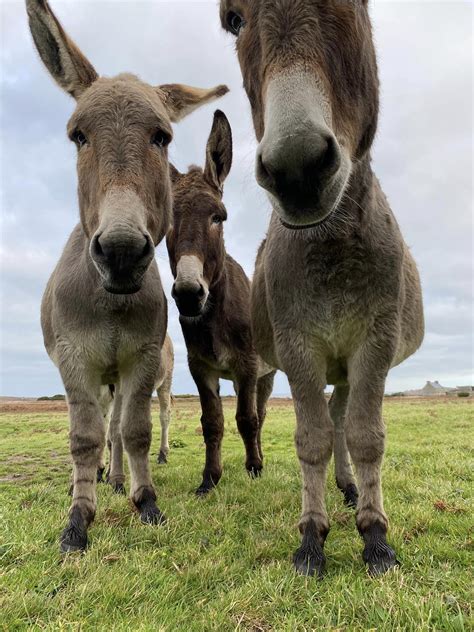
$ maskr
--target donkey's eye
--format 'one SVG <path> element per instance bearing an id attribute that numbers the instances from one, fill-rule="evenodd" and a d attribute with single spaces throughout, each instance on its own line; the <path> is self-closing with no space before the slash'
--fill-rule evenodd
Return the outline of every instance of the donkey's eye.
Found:
<path id="1" fill-rule="evenodd" d="M 76 130 L 73 134 L 71 139 L 75 142 L 78 147 L 79 148 L 83 147 L 87 142 L 87 138 L 86 137 L 80 130 Z"/>
<path id="2" fill-rule="evenodd" d="M 151 144 L 155 145 L 159 147 L 166 147 L 171 141 L 171 137 L 166 133 L 160 130 L 157 130 L 153 135 L 151 139 Z"/>
<path id="3" fill-rule="evenodd" d="M 216 214 L 212 216 L 211 220 L 213 224 L 215 224 L 219 225 L 223 223 L 223 218 L 220 216 Z"/>
<path id="4" fill-rule="evenodd" d="M 242 16 L 232 11 L 229 11 L 226 17 L 227 24 L 231 32 L 237 36 L 239 35 L 241 30 L 245 25 L 245 21 Z"/>

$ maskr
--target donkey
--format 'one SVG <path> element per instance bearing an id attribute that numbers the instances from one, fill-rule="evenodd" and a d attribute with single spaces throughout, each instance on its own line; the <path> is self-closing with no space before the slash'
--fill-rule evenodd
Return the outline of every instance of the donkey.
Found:
<path id="1" fill-rule="evenodd" d="M 372 170 L 370 152 L 377 126 L 379 85 L 367 0 L 220 0 L 222 26 L 237 37 L 237 52 L 251 108 L 258 145 L 256 164 L 256 180 L 268 193 L 273 209 L 268 234 L 258 253 L 252 291 L 252 319 L 256 348 L 265 361 L 287 373 L 294 401 L 297 423 L 295 441 L 303 478 L 303 503 L 300 527 L 302 542 L 293 559 L 299 573 L 322 575 L 325 564 L 323 549 L 329 526 L 324 499 L 326 471 L 336 437 L 336 449 L 344 454 L 346 441 L 355 468 L 358 484 L 356 523 L 365 544 L 363 557 L 371 574 L 380 574 L 398 564 L 395 553 L 386 540 L 388 521 L 383 505 L 381 479 L 385 432 L 381 412 L 387 371 L 415 352 L 423 340 L 424 328 L 421 288 L 416 265 L 403 239 L 393 213 Z M 338 484 L 351 496 L 352 475 L 348 459 L 344 471 L 338 472 Z M 323 393 L 326 383 L 336 385 L 329 409 Z"/>
<path id="2" fill-rule="evenodd" d="M 187 347 L 189 368 L 199 392 L 202 411 L 201 421 L 206 448 L 206 460 L 201 484 L 196 491 L 197 496 L 207 494 L 218 482 L 222 476 L 221 446 L 224 429 L 224 420 L 219 391 L 219 378 L 232 380 L 237 394 L 237 425 L 246 449 L 246 468 L 251 476 L 259 476 L 263 466 L 261 443 L 261 432 L 266 413 L 266 405 L 272 390 L 275 371 L 264 364 L 255 353 L 250 324 L 250 284 L 241 266 L 225 252 L 223 226 L 227 213 L 222 201 L 224 182 L 231 168 L 232 158 L 232 134 L 227 118 L 221 111 L 216 111 L 207 146 L 205 168 L 193 167 L 184 175 L 172 169 L 174 201 L 174 223 L 166 237 L 171 268 L 175 281 L 171 292 L 180 313 L 180 322 Z"/>
<path id="3" fill-rule="evenodd" d="M 41 318 L 45 347 L 59 370 L 66 390 L 70 421 L 70 443 L 74 473 L 73 497 L 67 525 L 61 536 L 61 552 L 84 550 L 87 545 L 87 529 L 96 512 L 96 473 L 105 445 L 105 423 L 99 400 L 102 392 L 114 383 L 119 394 L 121 439 L 128 456 L 131 475 L 130 497 L 144 523 L 157 524 L 165 519 L 156 504 L 156 494 L 152 483 L 148 458 L 151 436 L 151 397 L 160 369 L 160 356 L 167 328 L 167 306 L 154 256 L 155 247 L 163 238 L 168 228 L 171 214 L 171 190 L 167 146 L 172 138 L 171 125 L 199 106 L 227 92 L 226 86 L 204 90 L 179 85 L 151 86 L 126 73 L 112 78 L 99 78 L 94 68 L 67 35 L 45 0 L 26 0 L 30 29 L 42 61 L 56 82 L 78 102 L 68 125 L 68 135 L 78 148 L 78 166 L 80 223 L 73 231 L 46 288 L 41 307 Z"/>

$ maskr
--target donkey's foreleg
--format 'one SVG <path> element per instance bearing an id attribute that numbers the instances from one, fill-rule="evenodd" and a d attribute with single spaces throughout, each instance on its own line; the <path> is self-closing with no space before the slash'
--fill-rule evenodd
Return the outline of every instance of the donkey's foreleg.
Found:
<path id="1" fill-rule="evenodd" d="M 256 403 L 257 381 L 255 374 L 249 374 L 239 378 L 237 392 L 237 411 L 236 416 L 237 426 L 243 440 L 246 451 L 246 461 L 245 465 L 248 472 L 252 477 L 258 477 L 263 469 L 263 464 L 258 445 L 259 422 Z"/>
<path id="2" fill-rule="evenodd" d="M 96 510 L 96 481 L 98 464 L 103 453 L 105 442 L 105 428 L 104 419 L 97 399 L 98 389 L 96 394 L 77 386 L 70 386 L 65 384 L 69 408 L 70 426 L 70 447 L 73 460 L 73 478 L 72 503 L 69 514 L 68 524 L 61 534 L 60 543 L 62 553 L 83 550 L 87 547 L 87 528 L 94 518 Z"/>
<path id="3" fill-rule="evenodd" d="M 165 521 L 165 517 L 156 505 L 156 495 L 152 481 L 149 462 L 149 454 L 152 436 L 151 409 L 151 399 L 154 388 L 157 370 L 153 363 L 153 357 L 160 358 L 158 351 L 153 351 L 151 361 L 145 354 L 141 362 L 136 364 L 133 371 L 122 378 L 121 389 L 123 398 L 122 402 L 121 433 L 123 445 L 127 453 L 131 477 L 130 496 L 140 515 L 142 522 L 150 524 L 159 524 Z"/>
<path id="4" fill-rule="evenodd" d="M 385 440 L 385 430 L 382 418 L 382 407 L 386 375 L 388 371 L 389 362 L 380 363 L 380 345 L 372 349 L 364 349 L 348 363 L 350 388 L 345 427 L 347 443 L 356 471 L 359 490 L 356 519 L 358 529 L 365 542 L 363 558 L 368 565 L 369 572 L 374 575 L 380 574 L 398 564 L 395 553 L 388 545 L 386 539 L 388 520 L 384 511 L 381 481 L 381 471 Z"/>
<path id="5" fill-rule="evenodd" d="M 326 381 L 326 366 L 323 355 L 316 348 L 312 349 L 307 338 L 286 329 L 279 337 L 282 341 L 278 351 L 284 369 L 288 377 L 294 402 L 297 424 L 295 436 L 295 442 L 303 479 L 302 512 L 299 526 L 302 537 L 301 545 L 294 554 L 294 564 L 298 572 L 307 575 L 317 574 L 321 576 L 324 570 L 325 558 L 323 551 L 324 543 L 329 530 L 329 523 L 324 500 L 327 466 L 332 455 L 333 443 L 333 427 L 324 393 Z"/>
<path id="6" fill-rule="evenodd" d="M 343 492 L 345 504 L 350 507 L 356 507 L 357 503 L 358 495 L 347 446 L 344 427 L 345 421 L 345 415 L 349 391 L 349 385 L 336 385 L 329 404 L 330 414 L 334 424 L 335 429 L 334 440 L 334 459 L 336 482 L 339 489 Z"/>
<path id="7" fill-rule="evenodd" d="M 157 391 L 160 409 L 160 420 L 161 432 L 160 451 L 158 457 L 158 464 L 166 464 L 169 451 L 169 428 L 171 413 L 171 395 L 170 391 L 171 385 L 166 382 L 161 385 Z"/>
<path id="8" fill-rule="evenodd" d="M 222 439 L 224 431 L 224 420 L 221 400 L 219 394 L 219 378 L 215 375 L 207 375 L 202 373 L 190 364 L 190 369 L 199 392 L 202 412 L 201 422 L 206 449 L 205 465 L 202 476 L 202 482 L 195 492 L 199 496 L 207 494 L 211 489 L 217 485 L 222 475 L 221 448 Z"/>
<path id="9" fill-rule="evenodd" d="M 276 371 L 270 373 L 259 378 L 257 384 L 257 411 L 259 426 L 257 441 L 260 457 L 263 461 L 263 453 L 261 443 L 261 437 L 263 426 L 266 416 L 268 399 L 269 399 L 273 390 L 274 379 Z"/>
<path id="10" fill-rule="evenodd" d="M 110 453 L 110 458 L 109 469 L 107 475 L 107 481 L 111 486 L 116 494 L 125 494 L 125 476 L 123 462 L 123 445 L 120 426 L 121 422 L 122 396 L 118 388 L 116 389 L 114 403 L 108 431 L 108 442 Z"/>

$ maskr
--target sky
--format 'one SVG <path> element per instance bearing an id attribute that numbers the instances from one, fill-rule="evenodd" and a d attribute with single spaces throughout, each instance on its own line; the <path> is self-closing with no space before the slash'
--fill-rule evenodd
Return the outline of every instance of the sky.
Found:
<path id="1" fill-rule="evenodd" d="M 422 387 L 427 380 L 438 380 L 446 387 L 473 383 L 473 252 L 472 185 L 473 135 L 472 2 L 374 1 L 371 8 L 381 80 L 381 118 L 373 151 L 374 167 L 420 269 L 424 293 L 426 334 L 422 348 L 401 366 L 392 370 L 386 383 L 389 392 Z M 1 188 L 0 251 L 0 396 L 38 396 L 64 392 L 58 372 L 44 350 L 39 319 L 41 295 L 70 232 L 78 220 L 75 161 L 77 152 L 64 133 L 75 102 L 52 82 L 35 52 L 28 28 L 24 1 L 0 2 L 1 28 L 0 184 Z M 226 248 L 251 277 L 258 244 L 264 238 L 270 215 L 269 201 L 254 180 L 255 142 L 248 101 L 243 89 L 232 37 L 221 31 L 216 1 L 50 1 L 63 25 L 101 75 L 112 76 L 121 72 L 133 72 L 152 84 L 179 82 L 204 87 L 226 83 L 232 91 L 220 101 L 201 109 L 176 126 L 169 157 L 182 172 L 192 163 L 202 165 L 214 108 L 224 109 L 231 123 L 234 137 L 234 166 L 225 185 L 224 198 L 229 218 L 225 226 Z M 169 331 L 175 346 L 176 362 L 173 390 L 176 394 L 197 392 L 187 367 L 185 347 L 170 290 L 172 281 L 165 245 L 161 243 L 156 256 L 169 302 Z M 277 375 L 274 393 L 281 396 L 290 393 L 284 374 Z M 232 393 L 230 383 L 224 383 L 222 393 Z"/>

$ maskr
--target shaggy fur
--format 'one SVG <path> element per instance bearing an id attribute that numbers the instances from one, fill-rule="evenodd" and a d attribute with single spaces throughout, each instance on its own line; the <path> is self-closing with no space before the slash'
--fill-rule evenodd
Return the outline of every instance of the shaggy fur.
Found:
<path id="1" fill-rule="evenodd" d="M 42 60 L 56 82 L 78 101 L 68 125 L 68 134 L 78 147 L 78 187 L 81 222 L 74 230 L 48 283 L 42 302 L 41 319 L 46 349 L 60 371 L 67 395 L 70 421 L 70 445 L 74 468 L 73 497 L 68 523 L 61 536 L 61 551 L 66 552 L 86 548 L 88 527 L 96 512 L 96 478 L 105 443 L 105 421 L 111 385 L 116 385 L 114 416 L 120 419 L 120 439 L 128 455 L 131 475 L 130 498 L 145 523 L 161 523 L 164 517 L 156 506 L 156 494 L 152 483 L 148 459 L 151 437 L 151 396 L 163 367 L 161 360 L 167 325 L 167 305 L 153 251 L 168 229 L 171 213 L 171 186 L 166 148 L 172 137 L 171 122 L 179 119 L 200 105 L 222 94 L 226 89 L 222 87 L 208 91 L 177 85 L 153 87 L 128 74 L 109 79 L 99 78 L 93 67 L 66 34 L 45 0 L 26 0 L 31 33 Z"/>
<path id="2" fill-rule="evenodd" d="M 232 154 L 232 139 L 230 127 L 224 113 L 217 111 L 207 147 L 205 169 L 192 167 L 187 174 L 173 173 L 174 189 L 174 216 L 173 227 L 166 238 L 172 272 L 176 280 L 173 293 L 181 313 L 180 321 L 187 347 L 189 368 L 199 391 L 202 411 L 201 419 L 206 448 L 206 460 L 201 484 L 196 494 L 205 494 L 217 484 L 222 475 L 221 446 L 224 428 L 224 419 L 219 393 L 220 378 L 233 380 L 237 396 L 237 425 L 246 449 L 246 467 L 250 475 L 259 476 L 263 466 L 263 456 L 261 446 L 261 432 L 266 412 L 266 404 L 272 390 L 275 371 L 264 365 L 255 352 L 250 325 L 250 284 L 241 266 L 225 252 L 223 226 L 227 213 L 222 201 L 223 183 L 231 168 Z M 180 259 L 195 257 L 199 262 L 197 268 L 202 271 L 202 277 L 180 278 Z M 196 302 L 195 316 L 184 315 L 187 300 Z M 198 280 L 206 290 L 199 294 Z"/>
<path id="3" fill-rule="evenodd" d="M 294 199 L 305 198 L 307 216 L 314 201 L 320 202 L 323 189 L 340 186 L 336 205 L 318 210 L 313 222 L 303 223 L 269 178 L 264 182 L 274 206 L 268 234 L 258 254 L 252 292 L 252 320 L 257 351 L 269 363 L 287 372 L 297 415 L 296 446 L 303 477 L 302 544 L 295 554 L 295 565 L 301 573 L 323 572 L 322 549 L 329 526 L 324 499 L 326 471 L 336 437 L 342 454 L 347 443 L 358 478 L 357 525 L 365 543 L 364 559 L 374 575 L 396 565 L 395 555 L 386 542 L 387 520 L 382 501 L 381 470 L 386 435 L 381 414 L 386 375 L 390 369 L 412 354 L 422 342 L 424 329 L 421 290 L 417 269 L 371 166 L 370 149 L 377 128 L 378 102 L 378 78 L 367 3 L 362 0 L 220 0 L 223 27 L 237 34 L 237 51 L 252 112 L 262 162 L 270 146 L 279 161 L 279 179 L 291 168 L 286 147 L 291 146 L 296 161 L 311 155 L 313 139 L 325 139 L 334 154 L 295 177 Z M 276 86 L 289 84 L 300 80 L 302 92 L 284 93 L 281 88 L 273 102 L 268 101 Z M 350 469 L 345 468 L 344 480 L 338 480 L 346 495 L 355 496 Z M 292 112 L 300 116 L 290 136 L 278 138 L 278 124 L 292 130 Z M 323 394 L 327 382 L 336 385 L 330 411 Z M 350 177 L 345 181 L 336 178 L 344 165 L 349 165 Z M 329 158 L 333 171 L 324 183 L 321 176 Z M 265 124 L 274 125 L 270 133 Z M 308 105 L 309 95 L 316 96 Z"/>

